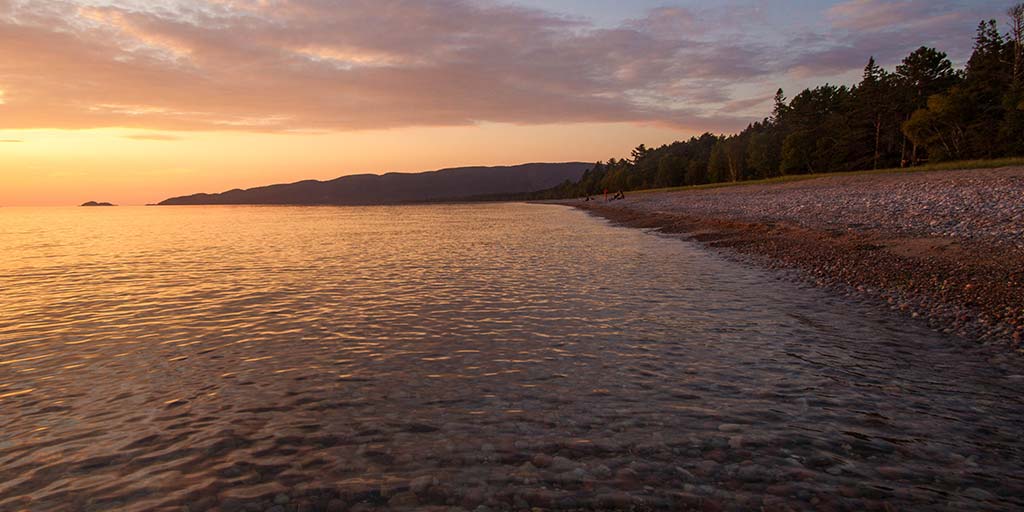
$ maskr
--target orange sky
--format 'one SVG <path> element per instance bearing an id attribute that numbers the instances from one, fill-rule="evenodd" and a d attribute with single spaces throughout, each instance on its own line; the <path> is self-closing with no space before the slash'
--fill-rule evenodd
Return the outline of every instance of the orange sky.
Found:
<path id="1" fill-rule="evenodd" d="M 544 161 L 593 161 L 625 156 L 639 143 L 655 146 L 704 132 L 732 133 L 769 113 L 773 93 L 780 85 L 790 92 L 825 82 L 853 83 L 870 55 L 889 67 L 920 44 L 933 44 L 960 59 L 970 51 L 971 35 L 979 17 L 1000 13 L 1001 0 L 910 2 L 890 0 L 792 0 L 776 3 L 751 1 L 646 0 L 636 3 L 565 0 L 253 0 L 0 0 L 0 205 L 72 205 L 91 200 L 140 205 L 173 196 L 364 172 L 419 171 L 466 165 L 504 165 Z"/>
<path id="2" fill-rule="evenodd" d="M 638 136 L 641 140 L 667 142 L 684 135 L 681 131 L 652 125 L 642 126 L 623 123 L 526 126 L 491 124 L 468 127 L 411 128 L 313 134 L 226 132 L 169 132 L 115 128 L 82 130 L 40 130 L 0 131 L 0 140 L 17 141 L 0 143 L 0 167 L 4 183 L 0 191 L 0 206 L 75 205 L 89 200 L 108 201 L 123 205 L 154 203 L 169 197 L 309 179 L 330 179 L 347 173 L 392 171 L 411 172 L 463 165 L 498 165 L 522 163 L 526 161 L 591 161 L 628 153 Z"/>

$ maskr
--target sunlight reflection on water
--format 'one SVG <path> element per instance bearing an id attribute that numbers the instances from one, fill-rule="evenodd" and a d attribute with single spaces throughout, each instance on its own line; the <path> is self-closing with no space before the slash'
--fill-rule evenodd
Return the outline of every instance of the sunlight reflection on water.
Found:
<path id="1" fill-rule="evenodd" d="M 544 507 L 681 506 L 687 495 L 756 509 L 775 497 L 800 508 L 954 503 L 972 508 L 1022 506 L 1021 401 L 1009 369 L 993 367 L 982 354 L 873 309 L 827 297 L 672 239 L 614 226 L 564 207 L 517 204 L 353 208 L 199 207 L 0 210 L 0 509 L 72 510 L 190 505 L 191 510 L 269 502 L 282 492 L 298 503 L 321 506 L 333 501 L 385 506 L 399 495 L 408 503 L 475 506 L 477 488 L 486 499 Z M 426 474 L 439 480 L 410 498 L 407 482 Z M 561 467 L 543 465 L 545 453 L 566 457 Z M 605 494 L 626 493 L 618 502 Z"/>

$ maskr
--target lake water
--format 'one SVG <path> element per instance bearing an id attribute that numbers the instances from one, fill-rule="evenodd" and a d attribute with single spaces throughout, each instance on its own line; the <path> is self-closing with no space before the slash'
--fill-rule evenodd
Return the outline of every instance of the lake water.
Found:
<path id="1" fill-rule="evenodd" d="M 673 238 L 615 226 L 572 209 L 553 205 L 488 204 L 357 208 L 213 207 L 0 209 L 0 510 L 243 510 L 478 509 L 779 509 L 852 510 L 1007 509 L 1024 507 L 1023 365 L 869 306 L 835 298 Z"/>

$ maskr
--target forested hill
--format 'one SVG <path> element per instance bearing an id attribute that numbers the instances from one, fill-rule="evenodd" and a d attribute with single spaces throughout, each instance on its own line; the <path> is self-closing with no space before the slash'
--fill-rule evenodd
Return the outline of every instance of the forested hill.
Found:
<path id="1" fill-rule="evenodd" d="M 261 204 L 285 204 L 308 205 L 312 204 L 353 205 L 387 204 L 462 199 L 533 192 L 549 188 L 561 183 L 577 181 L 592 164 L 578 163 L 534 163 L 515 166 L 495 167 L 471 167 L 446 169 L 421 173 L 390 173 L 382 175 L 367 174 L 346 176 L 328 181 L 307 180 L 295 183 L 274 185 L 243 190 L 237 189 L 217 194 L 198 194 L 168 199 L 158 204 L 163 205 Z"/>
<path id="2" fill-rule="evenodd" d="M 780 88 L 771 115 L 732 136 L 706 134 L 657 148 L 637 147 L 628 158 L 598 163 L 579 180 L 530 196 L 534 198 L 565 198 L 610 191 L 680 186 L 767 178 L 782 175 L 903 167 L 949 160 L 981 159 L 1024 155 L 1024 3 L 1008 10 L 1009 33 L 1002 34 L 995 19 L 979 23 L 972 54 L 964 69 L 955 69 L 945 52 L 924 46 L 912 52 L 892 71 L 879 67 L 873 58 L 868 59 L 861 82 L 852 86 L 825 85 L 802 91 L 789 102 Z"/>

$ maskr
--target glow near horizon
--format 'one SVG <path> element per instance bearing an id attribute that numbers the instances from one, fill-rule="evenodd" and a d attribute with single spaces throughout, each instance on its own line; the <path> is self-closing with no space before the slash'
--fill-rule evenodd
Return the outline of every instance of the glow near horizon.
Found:
<path id="1" fill-rule="evenodd" d="M 156 12 L 140 2 L 80 0 L 78 14 L 67 21 L 59 2 L 0 3 L 0 55 L 0 205 L 70 205 L 92 200 L 139 205 L 178 195 L 367 172 L 411 172 L 466 165 L 504 165 L 538 161 L 593 161 L 625 156 L 638 143 L 654 146 L 707 131 L 731 132 L 768 113 L 770 95 L 780 85 L 790 92 L 827 81 L 850 83 L 871 53 L 888 66 L 918 44 L 935 44 L 961 61 L 969 50 L 974 26 L 982 17 L 1000 17 L 1006 2 L 791 1 L 783 5 L 752 1 L 705 8 L 703 2 L 609 2 L 517 0 L 513 3 L 533 10 L 508 10 L 488 0 L 419 2 L 387 1 L 402 17 L 374 20 L 397 29 L 416 22 L 417 33 L 397 36 L 383 31 L 359 32 L 360 15 L 373 15 L 378 2 L 344 2 L 345 9 L 315 14 L 337 24 L 351 23 L 352 36 L 342 40 L 304 16 L 301 0 L 269 12 L 274 2 L 179 0 Z M 203 25 L 203 15 L 238 23 L 230 32 Z M 297 37 L 307 39 L 284 61 L 277 54 Z M 70 49 L 59 36 L 75 30 L 84 42 Z M 467 25 L 443 26 L 453 13 L 469 13 Z M 253 22 L 261 16 L 277 16 L 276 26 Z M 240 62 L 252 69 L 220 71 Z M 254 33 L 267 39 L 246 47 Z"/>
<path id="2" fill-rule="evenodd" d="M 636 126 L 622 123 L 525 126 L 494 124 L 465 127 L 412 128 L 317 134 L 294 134 L 223 132 L 163 132 L 117 128 L 76 131 L 58 130 L 0 131 L 0 139 L 18 135 L 25 140 L 0 146 L 0 165 L 4 170 L 4 189 L 0 191 L 0 206 L 73 206 L 89 200 L 108 201 L 123 205 L 142 205 L 176 196 L 314 179 L 326 180 L 347 174 L 421 171 L 460 166 L 507 165 L 531 162 L 596 161 L 610 155 L 629 153 L 634 139 L 671 141 L 680 132 L 655 126 Z M 129 139 L 136 134 L 155 139 Z"/>

